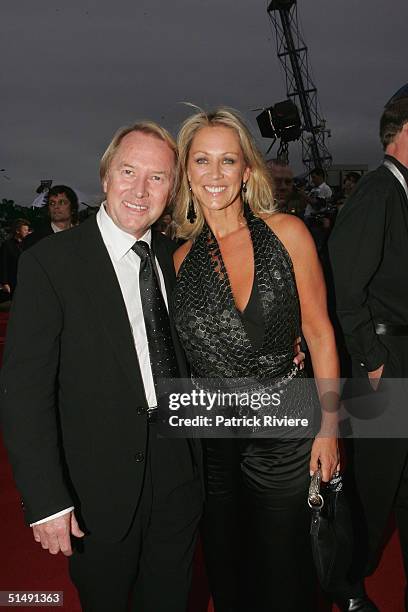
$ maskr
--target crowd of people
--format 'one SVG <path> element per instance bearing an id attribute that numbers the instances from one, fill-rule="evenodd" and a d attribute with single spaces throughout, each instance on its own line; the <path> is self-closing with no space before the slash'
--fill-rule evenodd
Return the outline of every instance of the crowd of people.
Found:
<path id="1" fill-rule="evenodd" d="M 118 130 L 101 158 L 100 175 L 106 198 L 96 215 L 78 225 L 76 196 L 67 186 L 54 186 L 48 194 L 49 225 L 32 235 L 22 219 L 10 238 L 19 260 L 18 284 L 2 273 L 13 300 L 0 383 L 2 432 L 34 539 L 52 554 L 63 553 L 70 559 L 70 575 L 85 611 L 105 611 L 183 612 L 187 605 L 195 543 L 200 530 L 215 612 L 317 612 L 317 584 L 310 538 L 310 513 L 307 500 L 310 477 L 319 473 L 324 484 L 334 480 L 343 466 L 339 445 L 340 365 L 336 336 L 340 327 L 355 377 L 367 384 L 369 408 L 386 378 L 405 378 L 408 367 L 408 279 L 405 265 L 408 243 L 408 95 L 406 91 L 390 100 L 381 117 L 380 134 L 385 153 L 384 165 L 363 177 L 351 173 L 344 178 L 344 191 L 334 216 L 329 210 L 334 198 L 321 167 L 311 171 L 311 188 L 296 187 L 290 167 L 277 159 L 265 162 L 240 114 L 230 109 L 198 110 L 182 124 L 176 143 L 165 129 L 149 121 Z M 406 570 L 408 566 L 408 438 L 390 439 L 384 430 L 377 438 L 352 437 L 344 444 L 347 457 L 346 493 L 359 501 L 351 506 L 355 540 L 349 544 L 351 562 L 327 593 L 342 611 L 366 612 L 378 609 L 365 593 L 364 580 L 375 567 L 389 515 L 395 509 Z M 302 428 L 278 436 L 265 427 L 235 428 L 228 435 L 158 437 L 166 406 L 162 380 L 190 379 L 196 389 L 236 391 L 236 398 L 278 394 L 280 408 L 267 407 L 264 414 L 283 416 L 302 422 Z M 338 317 L 333 322 L 327 307 L 323 252 L 329 259 Z M 236 401 L 233 409 L 243 424 L 251 412 Z M 300 335 L 306 344 L 308 368 L 299 347 Z"/>

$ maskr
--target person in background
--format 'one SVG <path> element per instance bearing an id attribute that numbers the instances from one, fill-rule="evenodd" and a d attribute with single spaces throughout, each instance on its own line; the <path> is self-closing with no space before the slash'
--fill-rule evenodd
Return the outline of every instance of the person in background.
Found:
<path id="1" fill-rule="evenodd" d="M 286 212 L 288 207 L 287 204 L 293 192 L 294 184 L 294 178 L 293 173 L 290 167 L 286 162 L 279 159 L 270 159 L 266 161 L 266 165 L 269 171 L 273 181 L 275 199 L 281 211 Z"/>
<path id="2" fill-rule="evenodd" d="M 329 186 L 325 181 L 325 171 L 321 168 L 315 168 L 310 172 L 311 181 L 313 186 L 310 195 L 313 197 L 323 199 L 327 201 L 332 197 L 332 190 Z"/>
<path id="3" fill-rule="evenodd" d="M 12 296 L 16 287 L 17 281 L 17 275 L 18 261 L 23 249 L 23 242 L 30 233 L 30 223 L 26 219 L 18 218 L 13 223 L 10 238 L 3 243 L 0 250 L 0 283 L 4 292 L 8 293 Z"/>
<path id="4" fill-rule="evenodd" d="M 74 190 L 65 185 L 55 185 L 49 191 L 47 195 L 47 205 L 49 221 L 29 235 L 24 242 L 23 247 L 24 251 L 29 248 L 45 237 L 71 228 L 78 224 L 78 209 L 79 205 L 78 198 Z"/>
<path id="5" fill-rule="evenodd" d="M 355 189 L 358 182 L 361 178 L 361 174 L 357 172 L 352 171 L 347 173 L 344 178 L 343 183 L 343 190 L 341 194 L 336 200 L 337 212 L 338 215 L 343 208 L 347 200 L 351 195 Z"/>
<path id="6" fill-rule="evenodd" d="M 266 165 L 269 171 L 273 181 L 274 193 L 278 208 L 282 212 L 290 213 L 302 218 L 303 216 L 306 204 L 306 199 L 301 192 L 296 189 L 295 185 L 293 172 L 289 165 L 284 161 L 277 159 L 266 160 Z"/>
<path id="7" fill-rule="evenodd" d="M 348 172 L 345 176 L 343 184 L 343 189 L 345 198 L 347 198 L 351 195 L 355 188 L 358 182 L 361 178 L 361 174 L 357 172 L 351 171 L 353 172 Z"/>
<path id="8" fill-rule="evenodd" d="M 395 388 L 394 384 L 387 386 L 387 378 L 407 379 L 408 373 L 408 155 L 408 86 L 404 95 L 391 100 L 385 108 L 380 121 L 380 138 L 385 154 L 384 162 L 377 169 L 361 178 L 338 217 L 329 241 L 329 249 L 333 275 L 337 312 L 352 363 L 353 377 L 358 380 L 369 395 L 361 423 L 362 434 L 351 441 L 350 474 L 356 485 L 356 493 L 359 503 L 352 506 L 361 510 L 355 517 L 360 526 L 355 547 L 355 567 L 351 579 L 339 588 L 339 604 L 342 610 L 378 610 L 365 594 L 364 579 L 375 570 L 382 541 L 391 514 L 394 510 L 399 533 L 406 575 L 408 578 L 408 438 L 395 436 L 379 425 L 374 435 L 369 438 L 364 428 L 375 425 L 375 403 L 386 398 L 384 394 L 377 399 L 377 391 Z M 401 426 L 401 436 L 406 432 L 406 396 L 391 403 L 386 410 Z M 370 396 L 373 403 L 373 414 L 370 420 Z M 405 606 L 408 611 L 408 591 L 406 591 Z"/>

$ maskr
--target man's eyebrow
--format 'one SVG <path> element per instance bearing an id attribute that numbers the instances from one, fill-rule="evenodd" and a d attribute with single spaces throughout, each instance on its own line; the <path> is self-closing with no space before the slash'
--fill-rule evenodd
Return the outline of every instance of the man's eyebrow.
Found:
<path id="1" fill-rule="evenodd" d="M 124 161 L 120 161 L 119 163 L 119 167 L 126 167 L 133 168 L 136 166 L 133 166 L 133 165 L 129 163 Z"/>
<path id="2" fill-rule="evenodd" d="M 127 167 L 129 168 L 134 169 L 137 167 L 127 162 L 122 161 L 120 162 L 119 163 L 119 167 L 124 168 L 122 167 Z M 153 174 L 166 175 L 170 174 L 167 171 L 163 170 L 152 170 L 151 173 Z"/>

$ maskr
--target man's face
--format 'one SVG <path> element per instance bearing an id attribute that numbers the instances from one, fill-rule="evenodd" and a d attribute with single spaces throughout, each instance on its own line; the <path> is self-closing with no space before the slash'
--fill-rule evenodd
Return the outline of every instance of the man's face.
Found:
<path id="1" fill-rule="evenodd" d="M 30 230 L 29 226 L 27 225 L 21 225 L 16 231 L 16 236 L 17 240 L 22 240 L 29 234 Z"/>
<path id="2" fill-rule="evenodd" d="M 354 189 L 356 185 L 356 182 L 351 178 L 349 177 L 344 180 L 344 191 L 345 195 L 350 195 Z"/>
<path id="3" fill-rule="evenodd" d="M 322 177 L 319 175 L 315 174 L 311 174 L 311 180 L 313 184 L 317 187 L 321 185 L 324 182 Z"/>
<path id="4" fill-rule="evenodd" d="M 147 230 L 161 215 L 167 204 L 173 183 L 175 156 L 168 144 L 155 136 L 141 132 L 131 132 L 123 138 L 112 160 L 106 176 L 103 182 L 103 188 L 106 195 L 106 208 L 109 215 L 119 228 L 139 239 Z"/>
<path id="5" fill-rule="evenodd" d="M 294 185 L 293 173 L 289 166 L 284 166 L 273 163 L 268 163 L 268 168 L 273 179 L 274 187 L 274 194 L 280 205 L 286 203 L 289 199 L 293 191 L 293 183 Z"/>
<path id="6" fill-rule="evenodd" d="M 61 193 L 49 197 L 48 202 L 49 214 L 51 221 L 55 223 L 60 222 L 67 222 L 71 220 L 71 206 L 70 202 L 65 193 Z"/>

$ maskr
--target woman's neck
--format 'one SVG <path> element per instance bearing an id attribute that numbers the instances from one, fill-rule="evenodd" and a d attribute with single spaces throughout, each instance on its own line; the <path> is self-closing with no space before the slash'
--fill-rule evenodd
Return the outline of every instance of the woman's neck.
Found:
<path id="1" fill-rule="evenodd" d="M 244 215 L 244 210 L 242 202 L 238 202 L 233 204 L 224 209 L 215 211 L 206 209 L 203 209 L 203 213 L 207 224 L 217 240 L 222 239 L 231 234 L 241 229 L 247 225 Z"/>

